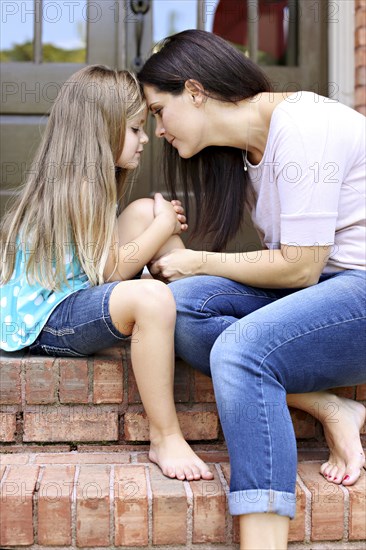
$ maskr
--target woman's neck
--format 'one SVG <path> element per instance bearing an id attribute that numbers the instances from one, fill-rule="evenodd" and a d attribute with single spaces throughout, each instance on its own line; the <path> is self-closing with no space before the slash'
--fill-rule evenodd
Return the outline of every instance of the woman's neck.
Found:
<path id="1" fill-rule="evenodd" d="M 259 163 L 263 156 L 266 147 L 272 114 L 277 105 L 287 98 L 291 93 L 287 94 L 277 93 L 263 93 L 249 99 L 243 100 L 236 104 L 226 103 L 215 101 L 209 107 L 211 112 L 209 117 L 210 123 L 207 128 L 206 132 L 208 145 L 214 145 L 236 147 L 240 149 L 248 151 L 248 158 L 251 163 L 255 164 Z"/>

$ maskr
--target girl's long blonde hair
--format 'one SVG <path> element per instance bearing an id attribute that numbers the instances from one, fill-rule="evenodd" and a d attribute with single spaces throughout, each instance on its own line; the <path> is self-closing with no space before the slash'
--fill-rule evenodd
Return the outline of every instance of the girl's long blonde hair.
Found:
<path id="1" fill-rule="evenodd" d="M 52 108 L 42 140 L 23 190 L 6 216 L 1 228 L 1 284 L 7 283 L 14 272 L 16 250 L 22 245 L 26 251 L 26 274 L 29 281 L 36 281 L 46 288 L 57 290 L 66 279 L 65 266 L 71 246 L 92 285 L 103 284 L 103 271 L 108 255 L 117 240 L 117 205 L 122 198 L 126 184 L 127 170 L 114 168 L 123 150 L 127 123 L 145 109 L 145 103 L 135 76 L 127 71 L 116 71 L 102 65 L 93 65 L 84 68 L 73 75 L 63 86 Z"/>

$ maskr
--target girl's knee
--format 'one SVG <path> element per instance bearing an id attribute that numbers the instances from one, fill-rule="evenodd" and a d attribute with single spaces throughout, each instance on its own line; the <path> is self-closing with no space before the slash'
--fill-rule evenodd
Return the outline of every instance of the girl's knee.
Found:
<path id="1" fill-rule="evenodd" d="M 141 218 L 146 219 L 150 221 L 154 218 L 154 203 L 153 199 L 144 198 L 142 199 L 138 199 L 132 202 L 125 208 L 124 212 L 134 216 L 141 220 Z"/>
<path id="2" fill-rule="evenodd" d="M 146 315 L 149 312 L 156 316 L 161 316 L 175 321 L 176 311 L 176 304 L 172 293 L 167 285 L 159 280 L 150 279 L 139 281 L 138 298 L 141 308 Z"/>

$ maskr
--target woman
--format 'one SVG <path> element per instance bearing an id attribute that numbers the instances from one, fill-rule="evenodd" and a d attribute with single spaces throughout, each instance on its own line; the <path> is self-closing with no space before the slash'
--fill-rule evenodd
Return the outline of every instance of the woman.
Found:
<path id="1" fill-rule="evenodd" d="M 211 244 L 211 252 L 179 249 L 168 253 L 152 264 L 152 271 L 170 281 L 178 312 L 176 339 L 177 353 L 195 367 L 212 375 L 219 413 L 230 455 L 231 473 L 229 502 L 231 514 L 240 515 L 241 549 L 286 548 L 289 522 L 295 513 L 296 441 L 287 404 L 309 412 L 322 421 L 331 455 L 320 471 L 330 481 L 347 485 L 355 483 L 365 462 L 359 434 L 365 419 L 364 406 L 323 391 L 338 386 L 363 384 L 366 380 L 365 198 L 365 118 L 339 103 L 309 92 L 293 94 L 272 93 L 268 81 L 259 68 L 222 39 L 204 31 L 189 30 L 170 37 L 146 63 L 139 75 L 149 107 L 156 119 L 156 136 L 166 138 L 166 177 L 174 193 L 177 173 L 183 185 L 186 201 L 193 190 L 197 209 L 195 232 Z M 264 248 L 256 252 L 220 253 L 241 224 L 245 204 L 250 208 L 252 218 Z"/>

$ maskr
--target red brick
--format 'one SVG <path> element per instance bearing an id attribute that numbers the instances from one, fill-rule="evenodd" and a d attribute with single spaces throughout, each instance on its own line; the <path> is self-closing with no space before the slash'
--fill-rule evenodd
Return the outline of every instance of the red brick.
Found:
<path id="1" fill-rule="evenodd" d="M 319 473 L 320 463 L 304 463 L 298 465 L 299 474 L 305 485 L 310 491 L 312 495 L 311 540 L 316 541 L 327 540 L 329 541 L 342 539 L 344 530 L 343 520 L 344 512 L 344 495 L 342 489 L 337 485 L 326 481 L 323 476 Z"/>
<path id="2" fill-rule="evenodd" d="M 203 374 L 198 371 L 194 371 L 194 402 L 215 402 L 215 397 L 213 388 L 212 379 L 209 377 Z"/>
<path id="3" fill-rule="evenodd" d="M 121 464 L 128 464 L 130 461 L 129 453 L 110 453 L 106 452 L 102 453 L 73 453 L 62 453 L 52 454 L 50 453 L 36 456 L 34 460 L 36 464 L 107 464 L 112 463 Z"/>
<path id="4" fill-rule="evenodd" d="M 226 494 L 216 470 L 212 467 L 211 469 L 214 474 L 214 479 L 210 481 L 203 480 L 199 480 L 189 483 L 193 494 L 193 543 L 221 543 L 226 542 L 225 523 L 227 512 L 227 503 Z"/>
<path id="5" fill-rule="evenodd" d="M 361 28 L 362 27 L 366 27 L 366 11 L 363 9 L 359 9 L 356 11 L 355 24 L 355 29 Z"/>
<path id="6" fill-rule="evenodd" d="M 188 402 L 190 398 L 190 388 L 191 368 L 184 362 L 176 358 L 175 368 L 174 385 L 174 398 L 176 403 Z M 135 404 L 141 403 L 141 398 L 137 386 L 131 362 L 129 360 L 128 367 L 128 403 Z"/>
<path id="7" fill-rule="evenodd" d="M 232 516 L 232 520 L 233 522 L 232 524 L 233 542 L 239 544 L 240 542 L 240 527 L 239 516 Z M 225 478 L 227 485 L 230 486 L 230 465 L 228 464 L 220 464 L 221 468 Z"/>
<path id="8" fill-rule="evenodd" d="M 51 404 L 57 402 L 57 380 L 58 376 L 57 365 L 57 360 L 53 358 L 41 357 L 29 357 L 26 362 L 26 404 Z"/>
<path id="9" fill-rule="evenodd" d="M 61 403 L 88 403 L 88 367 L 86 359 L 74 359 L 64 358 L 58 360 L 60 372 L 60 387 L 59 394 Z"/>
<path id="10" fill-rule="evenodd" d="M 145 467 L 141 466 L 120 466 L 115 468 L 114 486 L 115 504 L 115 546 L 148 546 L 148 506 L 147 489 Z"/>
<path id="11" fill-rule="evenodd" d="M 356 397 L 357 400 L 360 401 L 366 401 L 366 384 L 362 384 L 362 385 L 357 386 Z"/>
<path id="12" fill-rule="evenodd" d="M 131 362 L 129 357 L 127 370 L 128 382 L 128 403 L 135 404 L 141 403 L 141 400 L 137 386 Z"/>
<path id="13" fill-rule="evenodd" d="M 0 498 L 0 515 L 1 519 L 0 530 L 0 545 L 5 546 L 15 546 L 30 545 L 34 543 L 33 528 L 33 495 L 38 475 L 39 468 L 35 466 L 11 466 L 6 479 L 1 485 Z"/>
<path id="14" fill-rule="evenodd" d="M 118 416 L 117 412 L 100 406 L 89 407 L 89 406 L 61 406 L 57 407 L 39 407 L 37 411 L 26 411 L 24 414 L 24 436 L 23 440 L 26 442 L 39 441 L 51 442 L 76 441 L 110 441 L 118 439 Z"/>
<path id="15" fill-rule="evenodd" d="M 366 104 L 366 86 L 359 86 L 361 87 L 357 87 L 355 91 L 355 106 L 358 107 L 365 106 Z"/>
<path id="16" fill-rule="evenodd" d="M 366 67 L 357 67 L 356 72 L 356 86 L 366 86 Z"/>
<path id="17" fill-rule="evenodd" d="M 108 360 L 95 358 L 93 365 L 93 403 L 123 403 L 123 368 L 121 360 Z"/>
<path id="18" fill-rule="evenodd" d="M 189 365 L 180 359 L 176 359 L 175 364 L 174 389 L 174 398 L 176 403 L 181 403 L 188 402 L 190 398 L 190 385 L 192 369 Z"/>
<path id="19" fill-rule="evenodd" d="M 306 439 L 316 437 L 316 422 L 315 418 L 306 412 L 295 409 L 290 408 L 290 412 L 294 427 L 295 433 L 297 438 L 302 438 Z"/>
<path id="20" fill-rule="evenodd" d="M 366 10 L 366 0 L 356 0 L 355 5 L 356 10 Z"/>
<path id="21" fill-rule="evenodd" d="M 0 404 L 17 404 L 21 403 L 21 359 L 11 360 L 6 360 L 1 357 L 0 370 Z"/>
<path id="22" fill-rule="evenodd" d="M 361 46 L 365 46 L 366 44 L 366 27 L 360 27 L 356 29 L 355 36 L 355 47 L 357 48 Z"/>
<path id="23" fill-rule="evenodd" d="M 149 445 L 139 444 L 134 445 L 132 444 L 115 444 L 108 443 L 99 445 L 97 444 L 78 444 L 77 449 L 80 452 L 85 453 L 106 452 L 110 453 L 139 452 L 143 452 L 149 449 Z"/>
<path id="24" fill-rule="evenodd" d="M 70 452 L 70 445 L 33 445 L 29 444 L 21 445 L 23 444 L 18 445 L 16 444 L 14 445 L 8 445 L 0 446 L 0 453 L 4 452 L 13 454 L 22 453 L 37 453 L 42 452 L 40 453 L 49 452 Z"/>
<path id="25" fill-rule="evenodd" d="M 10 442 L 15 441 L 16 427 L 16 417 L 15 413 L 0 413 L 0 442 Z"/>
<path id="26" fill-rule="evenodd" d="M 163 475 L 160 469 L 154 465 L 149 466 L 151 484 L 153 496 L 153 545 L 175 544 L 173 545 L 186 544 L 187 540 L 187 499 L 183 483 L 175 479 L 170 479 Z"/>
<path id="27" fill-rule="evenodd" d="M 349 494 L 349 501 L 350 505 L 349 512 L 349 540 L 366 540 L 366 475 L 364 469 L 360 478 L 355 485 L 347 487 Z"/>
<path id="28" fill-rule="evenodd" d="M 296 514 L 294 520 L 290 521 L 289 536 L 289 542 L 298 542 L 303 541 L 305 537 L 306 501 L 306 495 L 304 491 L 298 483 L 296 483 Z"/>
<path id="29" fill-rule="evenodd" d="M 366 47 L 360 47 L 355 50 L 355 67 L 361 67 L 366 65 Z"/>
<path id="30" fill-rule="evenodd" d="M 355 108 L 356 111 L 364 115 L 365 117 L 366 115 L 366 105 L 362 106 L 359 106 Z"/>
<path id="31" fill-rule="evenodd" d="M 66 466 L 60 465 L 57 466 L 49 465 L 45 467 L 40 485 L 38 500 L 38 543 L 45 546 L 50 545 L 58 545 L 62 546 L 71 545 L 72 514 L 71 510 L 75 471 L 75 466 L 67 465 Z"/>
<path id="32" fill-rule="evenodd" d="M 77 546 L 85 546 L 89 547 L 98 546 L 110 546 L 110 466 L 87 466 L 83 465 L 80 469 L 80 473 L 77 482 L 77 502 L 76 506 L 77 510 L 76 532 Z"/>
<path id="33" fill-rule="evenodd" d="M 183 434 L 186 439 L 191 441 L 196 440 L 204 440 L 217 439 L 219 426 L 217 413 L 213 411 L 188 410 L 190 411 L 178 411 L 178 417 Z M 147 416 L 142 410 L 131 407 L 125 414 L 124 423 L 124 433 L 126 441 L 149 441 L 149 426 Z"/>
<path id="34" fill-rule="evenodd" d="M 0 455 L 0 463 L 4 465 L 23 465 L 28 464 L 29 460 L 29 454 L 4 454 Z"/>
<path id="35" fill-rule="evenodd" d="M 335 388 L 330 390 L 331 392 L 332 393 L 338 396 L 351 399 L 355 399 L 356 387 L 354 386 L 350 386 L 348 387 L 343 387 Z"/>

